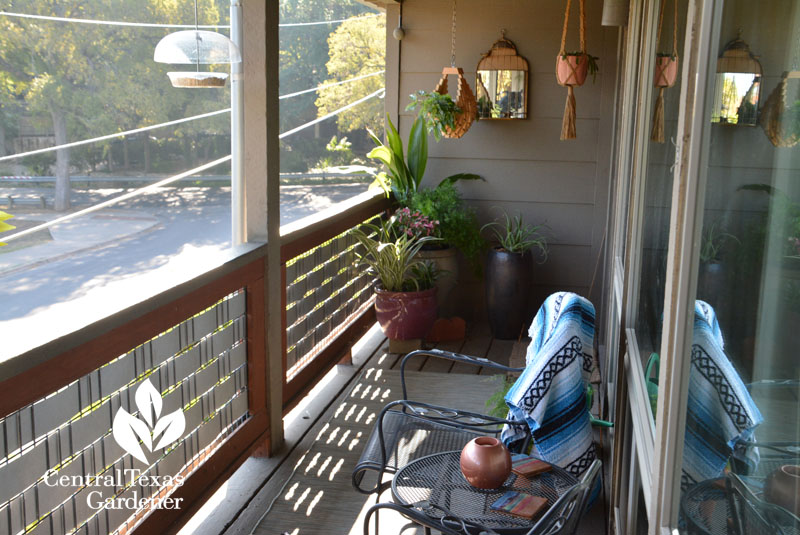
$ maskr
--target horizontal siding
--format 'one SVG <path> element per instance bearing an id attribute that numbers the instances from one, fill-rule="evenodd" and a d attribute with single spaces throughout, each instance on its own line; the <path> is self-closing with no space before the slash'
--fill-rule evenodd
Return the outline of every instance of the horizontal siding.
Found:
<path id="1" fill-rule="evenodd" d="M 554 161 L 583 163 L 596 162 L 599 124 L 597 119 L 580 119 L 576 120 L 577 139 L 563 142 L 559 140 L 562 122 L 562 118 L 535 118 L 537 119 L 500 121 L 479 121 L 473 124 L 469 131 L 460 139 L 444 139 L 440 142 L 431 144 L 428 151 L 432 157 L 443 157 L 464 159 L 471 158 L 498 160 L 502 159 L 511 160 Z M 401 116 L 400 125 L 405 139 L 414 118 L 410 116 Z"/>
<path id="2" fill-rule="evenodd" d="M 590 162 L 579 163 L 571 162 L 554 162 L 523 160 L 493 160 L 474 158 L 460 159 L 430 158 L 426 172 L 427 184 L 436 185 L 442 178 L 463 170 L 478 174 L 486 181 L 463 181 L 458 183 L 458 187 L 465 199 L 476 200 L 509 201 L 519 201 L 521 192 L 530 190 L 537 203 L 564 203 L 593 204 L 594 198 L 595 164 Z"/>
<path id="3" fill-rule="evenodd" d="M 601 75 L 613 76 L 617 30 L 600 27 L 602 2 L 587 2 L 587 50 L 600 58 L 600 76 L 576 89 L 577 139 L 561 142 L 560 135 L 567 91 L 556 83 L 554 69 L 560 43 L 564 3 L 542 6 L 523 0 L 459 0 L 457 7 L 456 61 L 474 92 L 477 63 L 501 35 L 501 28 L 529 63 L 528 118 L 524 120 L 476 121 L 461 139 L 430 140 L 425 186 L 435 186 L 443 177 L 460 172 L 478 173 L 487 180 L 464 182 L 457 185 L 465 200 L 476 210 L 481 225 L 500 216 L 503 208 L 510 214 L 521 213 L 528 224 L 546 224 L 550 253 L 546 263 L 535 265 L 531 306 L 538 307 L 548 291 L 563 290 L 588 291 L 601 245 L 606 212 L 608 154 L 599 154 L 611 135 L 612 82 Z M 448 0 L 404 0 L 403 5 L 403 26 L 407 34 L 400 44 L 400 69 L 397 110 L 402 138 L 406 138 L 416 113 L 404 111 L 411 92 L 433 89 L 441 77 L 441 69 L 450 64 L 452 2 Z M 456 298 L 459 315 L 480 320 L 485 314 L 483 282 L 463 267 L 459 280 L 462 287 Z M 567 49 L 578 48 L 578 4 L 574 1 Z M 456 95 L 456 77 L 449 76 L 450 95 Z"/>

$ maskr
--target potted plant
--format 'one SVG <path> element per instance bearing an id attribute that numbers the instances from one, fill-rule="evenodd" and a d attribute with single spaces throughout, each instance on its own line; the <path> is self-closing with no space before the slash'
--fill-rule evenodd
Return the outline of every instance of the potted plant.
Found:
<path id="1" fill-rule="evenodd" d="M 437 317 L 437 309 L 435 280 L 437 275 L 434 266 L 415 257 L 424 244 L 437 240 L 431 236 L 414 236 L 394 229 L 395 219 L 393 218 L 379 226 L 364 225 L 370 230 L 369 234 L 360 229 L 353 229 L 353 234 L 363 248 L 362 252 L 357 254 L 360 266 L 366 266 L 377 276 L 378 284 L 375 289 L 376 297 L 375 309 L 377 318 L 385 335 L 392 340 L 422 339 L 426 336 Z"/>
<path id="2" fill-rule="evenodd" d="M 720 221 L 714 221 L 703 231 L 700 252 L 700 271 L 698 285 L 698 296 L 702 299 L 709 298 L 713 299 L 726 294 L 724 288 L 726 275 L 723 267 L 721 253 L 726 244 L 732 241 L 740 243 L 739 239 L 732 234 L 720 231 Z"/>
<path id="3" fill-rule="evenodd" d="M 678 71 L 678 55 L 671 53 L 657 53 L 655 59 L 654 82 L 654 87 L 672 87 L 676 82 Z"/>
<path id="4" fill-rule="evenodd" d="M 410 95 L 411 102 L 406 106 L 406 111 L 412 111 L 418 109 L 418 115 L 424 122 L 428 133 L 433 135 L 436 141 L 440 141 L 442 137 L 446 132 L 455 128 L 456 116 L 462 112 L 461 108 L 455 103 L 449 94 L 441 94 L 435 91 L 427 91 L 421 90 Z"/>
<path id="5" fill-rule="evenodd" d="M 486 296 L 488 317 L 493 336 L 500 339 L 517 339 L 528 320 L 528 302 L 532 285 L 533 265 L 532 249 L 537 247 L 546 261 L 547 253 L 546 239 L 540 232 L 543 226 L 525 224 L 520 213 L 512 218 L 505 211 L 503 223 L 495 221 L 489 223 L 482 228 L 491 228 L 499 244 L 489 251 L 486 273 Z"/>
<path id="6" fill-rule="evenodd" d="M 597 61 L 599 58 L 584 52 L 566 52 L 557 56 L 556 72 L 559 85 L 566 86 L 580 86 L 584 84 L 588 74 L 591 74 L 594 82 L 599 69 Z"/>
<path id="7" fill-rule="evenodd" d="M 435 189 L 422 189 L 410 196 L 408 204 L 411 210 L 416 211 L 438 222 L 433 235 L 441 239 L 434 247 L 425 247 L 419 254 L 432 259 L 436 257 L 440 268 L 450 271 L 443 279 L 451 279 L 454 285 L 458 274 L 458 264 L 455 257 L 455 249 L 460 250 L 477 274 L 481 271 L 481 255 L 486 245 L 481 233 L 474 210 L 466 204 L 452 182 L 445 182 Z M 449 258 L 443 264 L 437 259 Z M 439 250 L 429 250 L 435 248 Z"/>
<path id="8" fill-rule="evenodd" d="M 428 151 L 427 136 L 425 122 L 418 117 L 414 120 L 409 134 L 407 154 L 404 154 L 403 143 L 397 130 L 387 114 L 387 129 L 386 134 L 388 145 L 385 144 L 370 131 L 370 136 L 377 146 L 366 155 L 385 164 L 386 170 L 375 175 L 375 183 L 386 191 L 387 195 L 391 194 L 402 207 L 407 205 L 409 196 L 419 190 L 427 165 Z M 445 183 L 454 183 L 460 180 L 483 180 L 479 175 L 468 173 L 459 173 L 445 178 L 440 182 L 439 186 Z"/>

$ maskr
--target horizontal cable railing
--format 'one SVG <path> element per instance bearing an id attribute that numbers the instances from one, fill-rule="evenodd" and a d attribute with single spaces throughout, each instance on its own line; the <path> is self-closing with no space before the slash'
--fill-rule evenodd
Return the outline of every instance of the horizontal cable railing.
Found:
<path id="1" fill-rule="evenodd" d="M 143 306 L 148 311 L 110 331 L 102 330 L 84 343 L 1 382 L 3 392 L 0 427 L 0 535 L 83 533 L 107 533 L 141 527 L 147 532 L 158 532 L 178 518 L 226 476 L 231 463 L 240 462 L 264 441 L 267 431 L 264 371 L 264 260 L 260 258 L 244 266 L 226 270 L 172 301 L 162 298 L 160 307 Z M 212 459 L 217 459 L 214 473 L 202 468 Z"/>
<path id="2" fill-rule="evenodd" d="M 112 532 L 143 509 L 139 507 L 114 509 L 103 507 L 106 503 L 135 497 L 136 502 L 163 498 L 176 485 L 153 485 L 147 481 L 157 474 L 164 484 L 168 475 L 173 481 L 221 435 L 227 435 L 247 418 L 247 395 L 245 293 L 239 290 L 209 308 L 50 395 L 11 414 L 0 421 L 0 481 L 0 526 L 10 526 L 10 533 L 40 533 L 59 534 L 88 527 L 89 532 Z M 135 438 L 129 443 L 124 440 L 126 433 Z"/>
<path id="3" fill-rule="evenodd" d="M 387 206 L 387 199 L 370 191 L 357 197 L 347 205 L 331 207 L 337 212 L 328 211 L 287 226 L 287 234 L 282 241 L 282 267 L 286 288 L 284 315 L 285 337 L 284 343 L 287 389 L 284 396 L 285 400 L 295 399 L 321 373 L 327 369 L 356 331 L 372 318 L 373 288 L 374 278 L 362 268 L 356 267 L 356 256 L 359 246 L 351 231 L 379 218 Z"/>

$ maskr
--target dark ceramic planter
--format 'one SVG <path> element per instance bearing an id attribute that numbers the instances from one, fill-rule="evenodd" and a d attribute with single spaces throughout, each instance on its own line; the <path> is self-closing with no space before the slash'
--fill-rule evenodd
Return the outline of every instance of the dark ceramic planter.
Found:
<path id="1" fill-rule="evenodd" d="M 528 312 L 529 297 L 532 285 L 533 259 L 530 250 L 522 254 L 518 253 L 510 253 L 497 247 L 489 251 L 486 275 L 486 296 L 488 317 L 493 336 L 499 339 L 517 339 L 530 319 Z"/>
<path id="2" fill-rule="evenodd" d="M 376 300 L 375 304 L 376 316 L 384 334 L 390 339 L 398 340 L 423 339 L 429 332 L 437 317 L 436 286 L 431 289 L 417 292 L 392 292 L 376 288 Z"/>

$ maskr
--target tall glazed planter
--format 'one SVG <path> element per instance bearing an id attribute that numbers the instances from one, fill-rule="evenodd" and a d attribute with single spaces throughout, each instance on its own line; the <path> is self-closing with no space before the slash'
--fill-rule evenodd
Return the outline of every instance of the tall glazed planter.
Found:
<path id="1" fill-rule="evenodd" d="M 529 297 L 532 285 L 533 267 L 533 258 L 530 248 L 521 253 L 509 252 L 500 247 L 496 247 L 489 251 L 486 275 L 486 296 L 488 317 L 493 336 L 499 339 L 517 339 L 528 321 L 528 309 Z"/>

